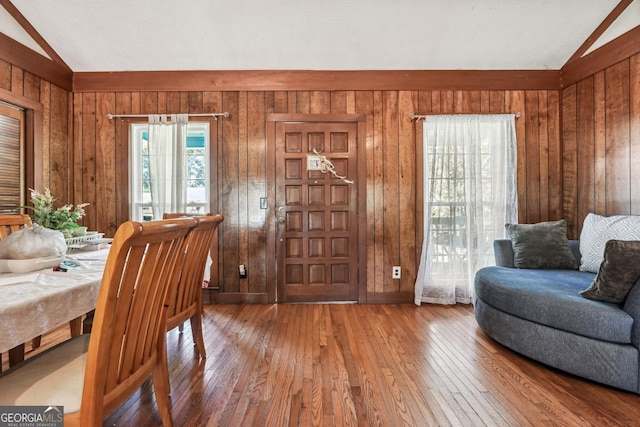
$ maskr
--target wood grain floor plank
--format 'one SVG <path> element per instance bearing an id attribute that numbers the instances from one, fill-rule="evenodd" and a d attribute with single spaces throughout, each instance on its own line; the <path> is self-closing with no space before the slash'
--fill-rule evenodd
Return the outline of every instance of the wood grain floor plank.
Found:
<path id="1" fill-rule="evenodd" d="M 379 408 L 381 405 L 373 394 L 370 385 L 371 380 L 365 369 L 362 369 L 369 359 L 368 352 L 363 341 L 364 335 L 359 327 L 356 328 L 349 322 L 340 321 L 340 330 L 344 335 L 342 338 L 349 347 L 350 358 L 347 359 L 350 361 L 348 368 L 350 381 L 359 425 L 368 425 L 375 426 L 384 425 L 381 419 L 382 416 Z M 340 307 L 342 316 L 349 317 L 354 315 L 352 305 L 345 305 Z"/>
<path id="2" fill-rule="evenodd" d="M 167 336 L 174 423 L 178 426 L 385 426 L 607 426 L 634 426 L 640 418 L 640 396 L 607 387 L 551 369 L 503 347 L 485 335 L 477 326 L 471 306 L 355 305 L 209 305 L 205 306 L 203 326 L 208 358 L 197 359 L 188 322 L 183 333 L 171 330 Z M 104 426 L 135 427 L 157 426 L 161 423 L 150 379 L 104 421 Z M 66 325 L 44 336 L 40 349 L 28 351 L 27 358 L 70 337 Z"/>
<path id="3" fill-rule="evenodd" d="M 361 375 L 365 375 L 371 379 L 368 385 L 369 394 L 372 398 L 370 405 L 378 408 L 377 414 L 381 416 L 382 425 L 394 425 L 394 419 L 396 411 L 393 405 L 393 397 L 388 388 L 378 386 L 386 382 L 385 370 L 389 368 L 389 363 L 380 346 L 380 342 L 378 338 L 377 327 L 377 319 L 374 311 L 371 312 L 371 316 L 361 317 L 357 307 L 353 307 L 353 310 L 348 319 L 359 320 L 354 327 L 360 327 L 363 332 L 360 337 L 360 342 L 366 349 L 367 357 L 361 366 Z"/>

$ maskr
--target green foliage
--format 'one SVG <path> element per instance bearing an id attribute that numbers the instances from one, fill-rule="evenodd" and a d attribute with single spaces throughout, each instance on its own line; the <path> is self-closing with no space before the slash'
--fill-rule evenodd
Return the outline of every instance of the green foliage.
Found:
<path id="1" fill-rule="evenodd" d="M 82 203 L 75 206 L 68 204 L 60 207 L 54 210 L 53 206 L 56 199 L 51 194 L 49 189 L 46 187 L 44 193 L 40 193 L 30 188 L 33 206 L 23 206 L 17 209 L 24 208 L 32 211 L 31 216 L 32 221 L 44 227 L 56 230 L 63 230 L 78 227 L 77 223 L 85 214 L 84 208 L 89 203 Z"/>

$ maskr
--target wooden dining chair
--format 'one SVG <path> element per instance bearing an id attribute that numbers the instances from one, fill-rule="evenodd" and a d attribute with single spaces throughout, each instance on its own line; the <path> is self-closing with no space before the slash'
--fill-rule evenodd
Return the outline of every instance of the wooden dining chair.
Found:
<path id="1" fill-rule="evenodd" d="M 177 325 L 181 333 L 183 330 L 183 322 L 191 317 L 178 316 L 178 313 L 184 313 L 190 305 L 189 301 L 196 295 L 200 300 L 198 304 L 202 305 L 202 299 L 201 290 L 207 258 L 209 253 L 214 259 L 218 249 L 217 242 L 217 225 L 224 220 L 222 215 L 214 215 L 220 219 L 216 222 L 210 237 L 209 250 L 203 249 L 204 258 L 202 266 L 203 273 L 198 275 L 199 279 L 194 277 L 194 281 L 201 282 L 196 286 L 194 283 L 194 290 L 185 294 L 184 290 L 177 294 L 176 298 L 182 299 L 176 302 L 173 308 L 169 310 L 171 319 L 168 323 L 172 325 L 168 330 L 174 329 Z M 203 218 L 212 214 L 176 213 L 163 213 L 163 219 L 172 219 L 186 217 Z M 90 312 L 82 322 L 82 333 L 91 333 L 93 325 L 93 314 Z M 198 345 L 197 337 L 201 332 L 194 331 L 192 327 L 192 333 L 195 333 L 194 337 L 194 341 L 198 346 L 199 353 L 204 357 L 204 345 Z M 210 277 L 217 274 L 217 264 L 213 263 L 211 267 L 210 272 Z M 201 320 L 195 320 L 197 325 L 201 325 Z M 202 225 L 208 229 L 212 225 Z M 176 320 L 181 317 L 185 318 L 181 321 Z M 191 255 L 197 251 L 190 250 Z M 208 219 L 207 224 L 212 221 Z"/>
<path id="2" fill-rule="evenodd" d="M 32 221 L 30 215 L 26 214 L 6 213 L 0 213 L 0 240 L 1 240 L 7 237 L 12 233 L 22 228 L 32 226 Z M 9 365 L 12 366 L 24 360 L 25 345 L 23 344 L 14 348 L 9 351 Z M 41 336 L 33 338 L 32 343 L 32 348 L 37 348 L 40 346 Z M 0 373 L 2 370 L 2 360 L 0 356 Z"/>
<path id="3" fill-rule="evenodd" d="M 24 227 L 31 227 L 33 224 L 30 215 L 26 214 L 18 214 L 0 213 L 0 240 L 1 240 L 7 237 L 12 233 Z M 25 345 L 22 344 L 9 350 L 9 366 L 13 366 L 23 361 L 25 353 Z M 80 333 L 81 319 L 69 321 L 71 334 L 72 338 Z M 40 347 L 42 336 L 36 336 L 31 341 L 31 348 L 35 350 Z M 2 371 L 1 366 L 1 356 L 0 359 L 0 372 Z"/>
<path id="4" fill-rule="evenodd" d="M 197 225 L 188 235 L 183 248 L 185 255 L 179 282 L 167 293 L 167 332 L 182 325 L 186 320 L 190 320 L 192 336 L 198 352 L 201 357 L 206 357 L 202 328 L 202 287 L 204 272 L 207 260 L 217 227 L 224 219 L 223 215 L 196 216 Z"/>
<path id="5" fill-rule="evenodd" d="M 0 376 L 0 405 L 39 406 L 64 405 L 64 426 L 101 427 L 105 417 L 122 403 L 151 376 L 163 426 L 172 426 L 169 377 L 166 356 L 166 304 L 167 292 L 180 278 L 180 269 L 184 261 L 183 243 L 188 233 L 197 224 L 194 218 L 178 219 L 140 223 L 131 221 L 123 223 L 115 234 L 107 261 L 98 296 L 92 333 L 78 336 L 38 355 Z"/>
<path id="6" fill-rule="evenodd" d="M 218 264 L 213 260 L 217 260 L 218 248 L 218 229 L 216 228 L 210 249 L 209 254 L 212 261 L 209 272 L 209 278 L 210 282 L 213 280 L 217 280 L 218 270 Z M 200 214 L 196 213 L 179 213 L 174 212 L 170 213 L 163 213 L 163 219 L 169 219 L 182 217 L 187 216 L 195 217 L 196 218 L 202 216 L 211 216 L 211 213 Z"/>
<path id="7" fill-rule="evenodd" d="M 18 214 L 0 213 L 0 240 L 5 238 L 13 232 L 18 230 L 27 226 L 32 226 L 32 221 L 30 215 L 26 214 Z"/>

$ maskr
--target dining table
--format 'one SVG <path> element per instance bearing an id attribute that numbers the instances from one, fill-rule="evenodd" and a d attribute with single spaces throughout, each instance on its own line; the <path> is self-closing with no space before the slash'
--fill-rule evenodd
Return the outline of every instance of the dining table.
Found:
<path id="1" fill-rule="evenodd" d="M 59 265 L 34 271 L 15 273 L 0 273 L 0 353 L 9 351 L 9 360 L 11 367 L 24 359 L 24 343 L 42 335 L 64 324 L 69 322 L 72 337 L 81 334 L 82 319 L 85 314 L 95 309 L 99 289 L 109 251 L 109 248 L 94 251 L 70 253 L 63 257 Z"/>

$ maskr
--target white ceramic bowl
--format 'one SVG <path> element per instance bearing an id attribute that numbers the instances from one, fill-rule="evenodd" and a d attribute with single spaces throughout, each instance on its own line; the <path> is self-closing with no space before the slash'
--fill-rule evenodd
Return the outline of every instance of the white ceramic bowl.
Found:
<path id="1" fill-rule="evenodd" d="M 19 260 L 9 259 L 0 259 L 0 273 L 25 273 L 40 270 L 47 268 L 51 268 L 61 263 L 63 256 L 58 256 L 54 257 L 49 257 Z"/>

